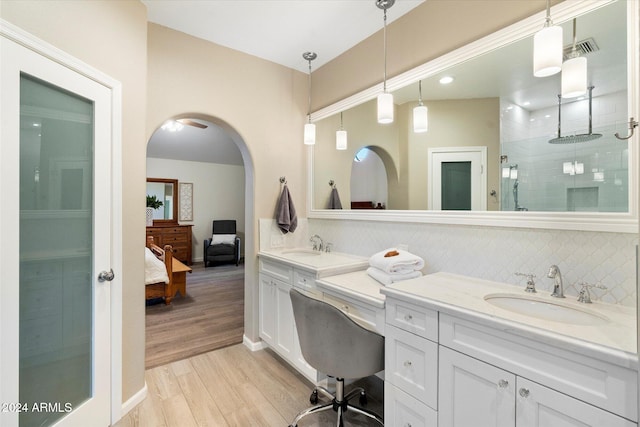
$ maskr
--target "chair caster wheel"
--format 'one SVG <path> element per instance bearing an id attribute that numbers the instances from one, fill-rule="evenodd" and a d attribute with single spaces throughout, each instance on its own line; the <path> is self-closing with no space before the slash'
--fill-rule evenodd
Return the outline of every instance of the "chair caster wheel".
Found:
<path id="1" fill-rule="evenodd" d="M 315 405 L 316 404 L 318 403 L 318 394 L 317 390 L 314 390 L 310 396 L 309 400 L 311 404 Z M 292 427 L 291 425 L 290 427 Z"/>
<path id="2" fill-rule="evenodd" d="M 368 402 L 366 394 L 363 392 L 361 392 L 359 398 L 359 404 L 362 406 L 366 406 Z"/>

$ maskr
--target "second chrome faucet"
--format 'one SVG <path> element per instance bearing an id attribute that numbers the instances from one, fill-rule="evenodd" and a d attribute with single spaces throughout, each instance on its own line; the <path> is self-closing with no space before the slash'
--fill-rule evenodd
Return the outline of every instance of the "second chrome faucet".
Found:
<path id="1" fill-rule="evenodd" d="M 565 298 L 563 289 L 563 285 L 562 276 L 559 267 L 556 265 L 551 265 L 548 272 L 547 277 L 554 279 L 554 285 L 553 292 L 550 296 L 560 298 Z"/>

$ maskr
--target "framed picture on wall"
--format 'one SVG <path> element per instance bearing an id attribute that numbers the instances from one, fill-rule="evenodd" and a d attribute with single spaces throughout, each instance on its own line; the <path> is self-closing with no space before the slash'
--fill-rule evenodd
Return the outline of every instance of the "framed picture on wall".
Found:
<path id="1" fill-rule="evenodd" d="M 179 182 L 179 221 L 193 221 L 193 183 Z"/>

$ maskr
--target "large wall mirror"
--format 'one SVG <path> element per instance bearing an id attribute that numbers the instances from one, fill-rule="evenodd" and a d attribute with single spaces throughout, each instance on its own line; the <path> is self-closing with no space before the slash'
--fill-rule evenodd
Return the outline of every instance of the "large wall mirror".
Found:
<path id="1" fill-rule="evenodd" d="M 178 209 L 177 205 L 178 181 L 174 179 L 152 178 L 147 178 L 146 189 L 147 196 L 155 196 L 157 200 L 163 202 L 162 206 L 154 210 L 153 217 L 153 221 L 154 225 L 174 225 L 178 224 Z"/>
<path id="2" fill-rule="evenodd" d="M 630 117 L 638 117 L 637 25 L 638 3 L 619 0 L 596 2 L 563 2 L 551 10 L 554 22 L 562 25 L 566 49 L 571 51 L 575 19 L 577 48 L 587 60 L 589 91 L 582 97 L 560 98 L 561 74 L 540 78 L 533 76 L 533 34 L 541 28 L 545 14 L 538 14 L 388 81 L 387 86 L 394 94 L 395 120 L 391 125 L 379 125 L 376 120 L 376 97 L 381 88 L 370 89 L 312 114 L 317 127 L 317 140 L 310 157 L 310 217 L 397 220 L 637 232 L 637 153 L 633 144 L 637 136 L 622 141 L 614 135 L 628 136 Z M 428 132 L 413 132 L 413 108 L 417 106 L 420 93 L 428 112 Z M 354 177 L 362 176 L 361 154 L 368 151 L 378 154 L 377 169 L 363 182 Z M 338 188 L 344 211 L 328 211 L 332 187 Z M 336 131 L 342 127 L 348 132 L 347 150 L 336 150 Z M 386 177 L 386 189 L 371 184 Z M 445 75 L 454 78 L 448 85 L 439 82 Z M 571 135 L 590 135 L 576 139 Z"/>

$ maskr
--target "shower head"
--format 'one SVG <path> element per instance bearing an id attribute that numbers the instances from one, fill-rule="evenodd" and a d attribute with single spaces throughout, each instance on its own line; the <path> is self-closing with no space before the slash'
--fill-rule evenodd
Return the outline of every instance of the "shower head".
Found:
<path id="1" fill-rule="evenodd" d="M 602 137 L 602 134 L 592 133 L 592 93 L 594 86 L 588 88 L 589 93 L 588 104 L 589 109 L 588 118 L 588 133 L 584 134 L 571 135 L 567 136 L 561 136 L 561 95 L 558 95 L 558 124 L 557 137 L 549 140 L 548 143 L 553 144 L 566 144 L 579 143 L 591 141 Z"/>
<path id="2" fill-rule="evenodd" d="M 548 143 L 553 144 L 568 144 L 585 142 L 594 140 L 602 137 L 602 134 L 594 133 L 587 134 L 582 134 L 565 136 L 561 137 L 557 137 L 549 140 Z"/>

